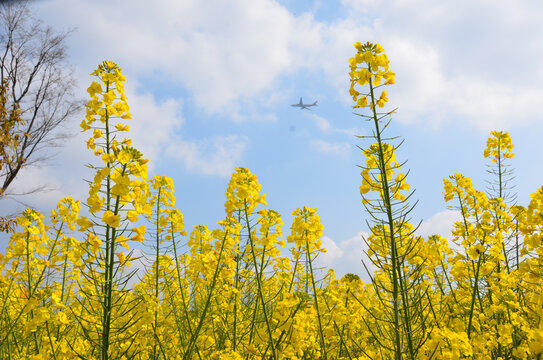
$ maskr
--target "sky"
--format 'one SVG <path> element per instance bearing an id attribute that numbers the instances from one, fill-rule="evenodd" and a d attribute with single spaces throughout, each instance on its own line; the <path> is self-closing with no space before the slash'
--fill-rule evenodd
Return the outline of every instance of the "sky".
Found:
<path id="1" fill-rule="evenodd" d="M 30 3 L 31 14 L 58 31 L 73 30 L 66 43 L 68 58 L 78 82 L 78 97 L 87 98 L 85 90 L 93 80 L 89 74 L 104 60 L 116 61 L 127 78 L 126 91 L 133 119 L 129 123 L 134 144 L 150 161 L 150 174 L 165 174 L 175 181 L 177 202 L 189 231 L 195 223 L 212 226 L 224 217 L 224 192 L 235 167 L 247 167 L 258 177 L 270 208 L 283 214 L 285 235 L 289 233 L 292 211 L 301 206 L 316 207 L 325 227 L 323 244 L 329 251 L 318 259 L 320 266 L 332 266 L 339 276 L 349 272 L 364 275 L 362 263 L 363 235 L 369 232 L 358 188 L 361 182 L 359 164 L 365 161 L 358 147 L 370 145 L 355 136 L 370 134 L 370 125 L 354 114 L 349 94 L 348 59 L 355 54 L 354 43 L 370 41 L 382 45 L 390 60 L 390 69 L 396 73 L 396 84 L 388 87 L 390 107 L 398 109 L 388 133 L 406 140 L 396 155 L 410 171 L 408 181 L 416 191 L 413 197 L 418 203 L 411 215 L 414 223 L 421 221 L 419 235 L 439 234 L 450 239 L 451 224 L 460 216 L 443 201 L 443 179 L 457 172 L 472 178 L 475 186 L 484 191 L 489 175 L 483 153 L 490 130 L 508 131 L 512 135 L 516 156 L 512 160 L 519 205 L 528 205 L 529 195 L 543 184 L 541 137 L 543 130 L 543 25 L 543 3 L 539 1 L 474 0 L 249 0 L 153 0 L 36 0 Z M 84 146 L 85 137 L 78 132 L 83 113 L 66 127 L 74 136 L 55 152 L 55 157 L 42 166 L 29 168 L 16 179 L 15 193 L 46 183 L 51 192 L 3 200 L 2 209 L 21 210 L 24 203 L 48 213 L 64 195 L 84 200 L 88 190 L 84 181 L 93 175 L 84 165 L 94 160 Z M 319 101 L 311 111 L 290 107 L 302 97 L 305 102 Z"/>

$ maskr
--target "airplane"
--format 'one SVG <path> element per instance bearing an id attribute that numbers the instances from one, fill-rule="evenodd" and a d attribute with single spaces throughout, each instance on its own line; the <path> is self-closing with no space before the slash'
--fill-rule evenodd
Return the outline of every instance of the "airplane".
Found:
<path id="1" fill-rule="evenodd" d="M 310 110 L 312 110 L 308 108 L 312 106 L 317 106 L 317 101 L 311 104 L 303 104 L 302 98 L 300 98 L 300 100 L 298 104 L 293 104 L 290 106 L 295 107 L 300 107 L 300 110 L 305 109 Z"/>

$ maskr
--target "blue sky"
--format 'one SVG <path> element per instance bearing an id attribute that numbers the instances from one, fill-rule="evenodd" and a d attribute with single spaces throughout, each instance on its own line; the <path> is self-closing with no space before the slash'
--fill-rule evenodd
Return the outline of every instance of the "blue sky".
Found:
<path id="1" fill-rule="evenodd" d="M 339 275 L 349 272 L 362 274 L 360 234 L 368 232 L 359 194 L 361 153 L 355 145 L 368 145 L 353 136 L 369 134 L 369 126 L 352 113 L 352 100 L 348 94 L 348 58 L 354 55 L 354 42 L 379 42 L 388 54 L 397 83 L 389 89 L 390 106 L 399 108 L 389 132 L 406 140 L 398 155 L 411 171 L 408 179 L 419 202 L 413 214 L 414 221 L 422 220 L 421 234 L 439 233 L 449 238 L 448 230 L 458 214 L 447 209 L 442 197 L 442 179 L 456 171 L 470 177 L 483 190 L 487 163 L 482 155 L 490 130 L 510 131 L 515 147 L 514 164 L 519 203 L 526 205 L 532 192 L 542 185 L 543 170 L 540 164 L 543 109 L 543 28 L 540 24 L 543 6 L 539 1 L 357 0 L 330 1 L 258 0 L 156 0 L 152 2 L 128 0 L 40 0 L 30 5 L 34 15 L 58 30 L 75 29 L 67 43 L 69 61 L 73 64 L 81 98 L 92 80 L 89 74 L 103 59 L 117 62 L 124 70 L 128 100 L 133 116 L 130 126 L 134 143 L 150 160 L 150 173 L 165 174 L 175 179 L 178 208 L 183 212 L 189 231 L 193 224 L 211 225 L 224 217 L 224 192 L 233 168 L 244 165 L 260 178 L 269 206 L 284 215 L 284 233 L 289 232 L 291 210 L 305 205 L 317 208 L 325 228 L 327 254 L 320 263 L 336 268 Z M 16 191 L 46 182 L 54 191 L 18 200 L 48 212 L 61 197 L 70 195 L 83 200 L 87 191 L 83 179 L 91 177 L 84 164 L 92 160 L 83 145 L 84 138 L 79 134 L 57 151 L 57 156 L 45 166 L 29 169 L 18 178 Z M 305 102 L 319 101 L 313 112 L 290 107 L 302 96 Z M 75 119 L 70 127 L 74 134 L 81 119 Z M 15 201 L 5 201 L 6 207 L 17 208 Z"/>

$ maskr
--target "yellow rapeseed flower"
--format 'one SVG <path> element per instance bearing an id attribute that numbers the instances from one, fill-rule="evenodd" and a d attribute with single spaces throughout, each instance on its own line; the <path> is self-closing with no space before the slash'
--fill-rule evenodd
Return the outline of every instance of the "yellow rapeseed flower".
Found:
<path id="1" fill-rule="evenodd" d="M 144 226 L 140 226 L 132 229 L 132 231 L 136 233 L 137 234 L 133 236 L 132 235 L 131 240 L 142 242 L 144 242 L 144 235 L 146 232 L 146 227 Z"/>
<path id="2" fill-rule="evenodd" d="M 115 215 L 113 212 L 108 210 L 103 213 L 102 217 L 102 221 L 106 224 L 114 228 L 118 227 L 120 224 L 120 216 L 119 214 Z"/>

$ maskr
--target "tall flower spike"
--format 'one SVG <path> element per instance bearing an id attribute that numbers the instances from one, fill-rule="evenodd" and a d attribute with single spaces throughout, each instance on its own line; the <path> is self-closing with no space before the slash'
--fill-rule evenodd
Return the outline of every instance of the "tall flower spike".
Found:
<path id="1" fill-rule="evenodd" d="M 426 311 L 425 299 L 421 296 L 427 289 L 427 285 L 420 281 L 424 273 L 424 262 L 416 259 L 422 259 L 425 243 L 414 234 L 416 227 L 410 224 L 409 214 L 413 208 L 407 201 L 412 193 L 403 193 L 411 189 L 401 168 L 402 164 L 396 160 L 396 153 L 401 143 L 394 144 L 395 137 L 384 137 L 384 131 L 390 122 L 391 111 L 381 112 L 386 106 L 389 100 L 387 92 L 379 88 L 394 84 L 394 73 L 390 70 L 388 58 L 380 44 L 364 43 L 356 43 L 357 54 L 349 60 L 351 85 L 349 93 L 353 98 L 355 110 L 369 108 L 369 114 L 356 114 L 372 124 L 372 135 L 360 138 L 370 138 L 373 143 L 362 151 L 367 160 L 362 168 L 362 182 L 360 189 L 363 204 L 372 219 L 371 234 L 366 241 L 368 248 L 367 255 L 378 268 L 373 277 L 374 287 L 381 302 L 381 307 L 389 310 L 385 317 L 392 320 L 380 324 L 391 336 L 386 339 L 388 347 L 394 350 L 395 359 L 407 358 L 415 360 L 422 344 L 429 336 L 419 329 L 426 327 L 425 320 L 417 315 Z"/>
<path id="2" fill-rule="evenodd" d="M 234 173 L 231 178 L 226 193 L 227 200 L 225 204 L 225 209 L 229 217 L 237 210 L 243 210 L 246 205 L 247 207 L 249 217 L 250 216 L 258 204 L 266 204 L 265 198 L 265 194 L 260 195 L 261 186 L 258 181 L 257 177 L 246 168 L 236 168 Z"/>
<path id="3" fill-rule="evenodd" d="M 488 166 L 487 172 L 492 176 L 488 186 L 487 191 L 490 197 L 499 198 L 503 199 L 507 203 L 514 203 L 517 196 L 513 191 L 514 187 L 512 181 L 514 178 L 513 170 L 508 160 L 514 157 L 513 149 L 514 147 L 510 136 L 507 132 L 497 131 L 492 131 L 487 141 L 487 146 L 484 151 L 484 157 L 489 158 L 491 162 Z"/>
<path id="4" fill-rule="evenodd" d="M 85 267 L 86 276 L 84 281 L 100 290 L 88 291 L 84 282 L 80 286 L 90 304 L 89 310 L 76 315 L 84 329 L 85 339 L 91 345 L 100 349 L 102 360 L 120 356 L 122 346 L 125 342 L 120 335 L 133 339 L 134 334 L 124 330 L 119 332 L 121 318 L 116 315 L 128 310 L 129 294 L 125 291 L 134 273 L 127 270 L 131 261 L 131 252 L 118 251 L 120 246 L 129 251 L 128 240 L 143 242 L 147 230 L 142 226 L 133 226 L 132 222 L 138 221 L 139 214 L 149 214 L 153 211 L 149 203 L 150 192 L 146 181 L 147 175 L 147 161 L 137 149 L 131 147 L 131 141 L 118 137 L 129 128 L 121 122 L 131 118 L 124 90 L 125 77 L 121 74 L 121 68 L 111 61 L 104 61 L 92 74 L 96 79 L 87 89 L 90 99 L 86 106 L 86 115 L 81 125 L 83 132 L 87 132 L 91 135 L 86 144 L 102 162 L 98 165 L 90 167 L 95 171 L 93 180 L 89 182 L 90 187 L 87 202 L 92 219 L 81 219 L 78 223 L 82 231 L 87 232 Z M 99 339 L 91 335 L 90 329 L 99 335 Z"/>

